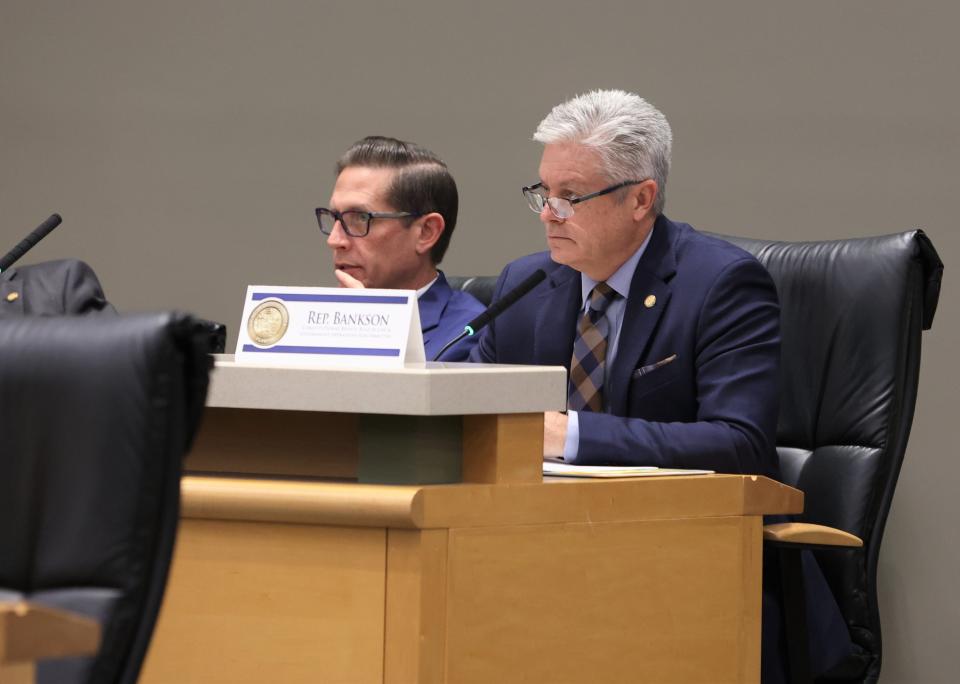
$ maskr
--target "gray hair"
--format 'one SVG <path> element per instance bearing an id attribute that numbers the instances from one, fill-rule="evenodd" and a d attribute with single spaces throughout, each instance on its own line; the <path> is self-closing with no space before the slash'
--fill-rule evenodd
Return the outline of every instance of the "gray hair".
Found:
<path id="1" fill-rule="evenodd" d="M 533 137 L 535 141 L 545 144 L 572 142 L 595 148 L 611 181 L 618 182 L 651 178 L 656 181 L 658 190 L 653 208 L 656 214 L 662 213 L 665 202 L 665 192 L 671 157 L 672 131 L 664 115 L 652 105 L 637 95 L 620 90 L 596 90 L 578 96 L 554 107 L 538 126 Z"/>

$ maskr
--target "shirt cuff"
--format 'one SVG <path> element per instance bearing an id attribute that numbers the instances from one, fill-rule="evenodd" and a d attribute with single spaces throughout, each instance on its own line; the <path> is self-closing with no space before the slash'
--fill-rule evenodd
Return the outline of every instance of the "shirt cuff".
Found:
<path id="1" fill-rule="evenodd" d="M 579 420 L 577 411 L 567 411 L 568 418 L 567 429 L 563 453 L 563 460 L 568 463 L 573 463 L 577 458 L 579 447 Z"/>

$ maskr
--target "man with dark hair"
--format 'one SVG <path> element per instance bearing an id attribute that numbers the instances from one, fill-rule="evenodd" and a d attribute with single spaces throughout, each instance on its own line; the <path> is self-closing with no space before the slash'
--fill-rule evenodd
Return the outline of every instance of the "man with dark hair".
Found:
<path id="1" fill-rule="evenodd" d="M 354 143 L 339 159 L 336 166 L 337 177 L 329 207 L 317 208 L 316 213 L 320 228 L 333 252 L 335 275 L 342 286 L 417 290 L 426 358 L 431 360 L 445 344 L 462 332 L 465 324 L 483 310 L 483 305 L 469 294 L 452 290 L 443 273 L 437 269 L 448 247 L 456 222 L 458 207 L 458 194 L 456 184 L 445 163 L 430 151 L 414 144 L 387 137 L 371 136 Z M 446 351 L 441 361 L 464 361 L 477 341 L 471 335 Z"/>

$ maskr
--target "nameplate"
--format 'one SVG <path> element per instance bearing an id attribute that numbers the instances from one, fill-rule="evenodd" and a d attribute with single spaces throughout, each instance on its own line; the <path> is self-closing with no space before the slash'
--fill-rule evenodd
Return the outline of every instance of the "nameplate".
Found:
<path id="1" fill-rule="evenodd" d="M 265 286 L 248 286 L 234 360 L 240 363 L 298 366 L 306 365 L 350 367 L 401 367 L 408 362 L 423 362 L 425 358 L 416 293 L 412 290 L 357 289 Z"/>

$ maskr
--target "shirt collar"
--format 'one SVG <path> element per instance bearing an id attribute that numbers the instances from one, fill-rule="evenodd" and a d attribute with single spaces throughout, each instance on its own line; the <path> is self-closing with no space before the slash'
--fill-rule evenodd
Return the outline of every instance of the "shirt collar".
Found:
<path id="1" fill-rule="evenodd" d="M 428 283 L 424 286 L 420 288 L 416 291 L 418 299 L 424 295 L 433 285 L 437 281 L 439 277 L 439 270 L 437 275 Z"/>
<path id="2" fill-rule="evenodd" d="M 651 230 L 640 246 L 621 266 L 616 272 L 606 279 L 606 283 L 624 299 L 628 296 L 631 283 L 638 263 L 652 237 L 653 229 Z M 581 272 L 581 282 L 582 308 L 588 300 L 591 292 L 598 282 Z"/>

